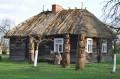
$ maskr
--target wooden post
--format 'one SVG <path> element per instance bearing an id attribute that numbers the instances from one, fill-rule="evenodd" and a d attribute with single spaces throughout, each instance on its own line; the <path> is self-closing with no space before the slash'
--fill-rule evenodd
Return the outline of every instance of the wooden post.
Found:
<path id="1" fill-rule="evenodd" d="M 62 66 L 65 67 L 69 66 L 70 62 L 70 38 L 69 34 L 67 34 L 65 35 L 64 44 L 64 52 L 62 58 Z"/>
<path id="2" fill-rule="evenodd" d="M 29 56 L 29 61 L 30 63 L 34 63 L 34 51 L 35 53 L 34 46 L 34 42 L 33 37 L 29 37 L 29 45 L 28 43 L 29 52 L 28 50 Z"/>
<path id="3" fill-rule="evenodd" d="M 102 43 L 100 39 L 98 39 L 97 42 L 97 62 L 100 63 L 101 61 L 101 46 L 102 48 L 101 43 Z"/>
<path id="4" fill-rule="evenodd" d="M 80 70 L 84 69 L 85 65 L 86 58 L 85 47 L 86 43 L 85 45 L 86 41 L 85 38 L 85 34 L 82 34 L 78 36 L 78 42 L 77 46 L 78 44 L 77 49 L 77 57 L 76 66 L 76 70 Z"/>

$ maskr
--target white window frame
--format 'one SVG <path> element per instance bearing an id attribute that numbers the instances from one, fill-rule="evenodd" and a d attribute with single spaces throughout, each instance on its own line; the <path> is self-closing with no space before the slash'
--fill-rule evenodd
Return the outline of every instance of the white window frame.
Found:
<path id="1" fill-rule="evenodd" d="M 54 38 L 54 52 L 63 53 L 63 47 L 64 39 L 62 38 Z M 59 49 L 61 44 L 62 48 L 61 52 Z M 62 42 L 57 42 L 60 41 Z M 57 48 L 57 46 L 58 46 L 58 47 Z"/>
<path id="2" fill-rule="evenodd" d="M 93 53 L 93 39 L 91 38 L 87 38 L 87 42 L 86 51 L 88 53 Z M 90 41 L 91 41 L 91 42 L 90 43 Z"/>
<path id="3" fill-rule="evenodd" d="M 103 40 L 102 45 L 102 50 L 101 48 L 102 53 L 107 53 L 107 40 Z"/>

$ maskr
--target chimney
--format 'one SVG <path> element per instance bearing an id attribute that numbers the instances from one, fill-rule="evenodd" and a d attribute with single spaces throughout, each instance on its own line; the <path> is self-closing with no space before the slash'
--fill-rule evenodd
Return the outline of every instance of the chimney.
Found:
<path id="1" fill-rule="evenodd" d="M 52 12 L 56 13 L 62 11 L 63 10 L 62 6 L 55 4 L 53 4 L 52 7 Z"/>

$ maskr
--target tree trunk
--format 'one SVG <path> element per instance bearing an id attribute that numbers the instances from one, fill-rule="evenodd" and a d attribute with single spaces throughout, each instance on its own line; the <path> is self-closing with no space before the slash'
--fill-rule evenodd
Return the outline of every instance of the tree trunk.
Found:
<path id="1" fill-rule="evenodd" d="M 97 56 L 98 54 L 97 58 L 97 62 L 100 63 L 101 63 L 101 53 L 100 49 L 98 49 L 98 53 Z"/>
<path id="2" fill-rule="evenodd" d="M 86 44 L 85 40 L 86 42 L 85 38 L 85 34 L 84 34 L 80 36 L 79 34 L 78 39 L 77 53 L 77 57 L 76 66 L 76 70 L 80 70 L 84 69 L 86 60 L 85 46 L 86 45 L 85 42 Z"/>
<path id="3" fill-rule="evenodd" d="M 113 68 L 112 72 L 116 72 L 116 54 L 114 54 L 113 66 Z"/>
<path id="4" fill-rule="evenodd" d="M 70 62 L 70 37 L 68 33 L 67 35 L 65 35 L 64 48 L 64 52 L 62 58 L 62 66 L 65 67 L 69 66 Z"/>
<path id="5" fill-rule="evenodd" d="M 85 66 L 86 57 L 85 53 L 79 53 L 81 54 L 77 57 L 76 70 L 80 70 L 78 69 L 83 70 Z M 82 50 L 81 52 L 83 52 Z"/>
<path id="6" fill-rule="evenodd" d="M 100 39 L 98 39 L 97 42 L 97 62 L 100 63 L 102 58 L 101 53 L 101 46 L 102 48 Z"/>
<path id="7" fill-rule="evenodd" d="M 112 71 L 113 73 L 116 72 L 116 40 L 114 40 L 114 49 L 113 47 L 114 51 L 114 57 L 113 60 L 114 58 L 113 63 L 113 70 Z"/>
<path id="8" fill-rule="evenodd" d="M 39 42 L 36 47 L 35 56 L 34 63 L 34 67 L 38 66 L 37 65 L 38 54 L 38 50 Z"/>

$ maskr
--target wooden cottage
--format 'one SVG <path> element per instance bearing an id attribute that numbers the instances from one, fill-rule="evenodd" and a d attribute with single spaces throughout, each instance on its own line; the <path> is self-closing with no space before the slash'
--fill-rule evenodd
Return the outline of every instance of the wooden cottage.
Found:
<path id="1" fill-rule="evenodd" d="M 9 38 L 10 40 L 10 59 L 13 60 L 25 60 L 27 59 L 34 60 L 35 51 L 38 43 L 39 45 L 39 49 L 38 47 L 39 53 L 39 58 L 37 59 L 42 59 L 49 60 L 49 56 L 51 51 L 56 52 L 63 54 L 66 52 L 69 52 L 70 54 L 71 62 L 74 62 L 76 59 L 77 45 L 79 41 L 78 40 L 78 36 L 85 32 L 86 36 L 86 45 L 85 49 L 87 58 L 89 61 L 95 61 L 98 59 L 106 60 L 107 59 L 111 57 L 112 41 L 114 37 L 114 33 L 107 27 L 107 25 L 102 22 L 98 19 L 91 13 L 88 10 L 84 9 L 67 9 L 69 10 L 64 9 L 59 5 L 54 4 L 53 6 L 52 4 L 52 11 L 45 11 L 30 18 L 20 24 L 7 33 L 5 37 Z"/>

